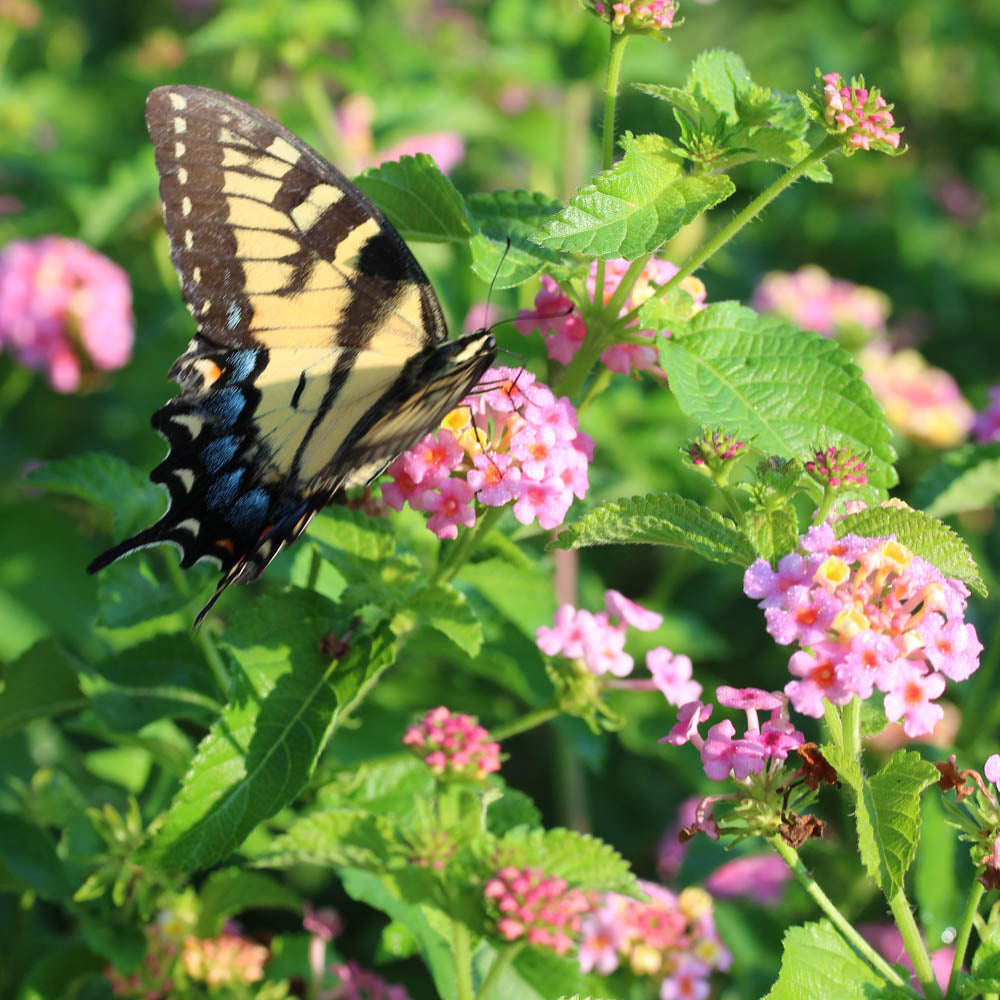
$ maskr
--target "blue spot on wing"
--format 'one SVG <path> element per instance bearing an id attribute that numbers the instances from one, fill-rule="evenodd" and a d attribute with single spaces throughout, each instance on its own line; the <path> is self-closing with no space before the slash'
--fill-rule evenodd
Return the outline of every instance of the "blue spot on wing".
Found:
<path id="1" fill-rule="evenodd" d="M 206 504 L 213 509 L 233 505 L 236 499 L 240 483 L 244 473 L 244 469 L 240 467 L 214 481 L 206 492 Z"/>
<path id="2" fill-rule="evenodd" d="M 246 404 L 246 400 L 242 391 L 238 388 L 233 387 L 221 389 L 210 394 L 204 400 L 203 407 L 209 413 L 217 417 L 220 423 L 225 427 L 235 423 Z"/>
<path id="3" fill-rule="evenodd" d="M 258 531 L 266 516 L 270 502 L 268 493 L 262 489 L 254 489 L 240 497 L 232 506 L 228 518 L 229 522 L 243 530 L 252 531 Z"/>
<path id="4" fill-rule="evenodd" d="M 251 349 L 241 349 L 234 352 L 227 357 L 227 365 L 230 383 L 244 381 L 249 378 L 255 368 L 259 351 Z"/>
<path id="5" fill-rule="evenodd" d="M 241 309 L 238 302 L 232 301 L 229 306 L 227 312 L 227 324 L 230 330 L 234 330 L 239 324 L 242 317 Z"/>
<path id="6" fill-rule="evenodd" d="M 238 437 L 232 435 L 216 439 L 204 448 L 201 457 L 206 470 L 213 475 L 219 472 L 235 455 L 239 447 L 240 441 Z"/>

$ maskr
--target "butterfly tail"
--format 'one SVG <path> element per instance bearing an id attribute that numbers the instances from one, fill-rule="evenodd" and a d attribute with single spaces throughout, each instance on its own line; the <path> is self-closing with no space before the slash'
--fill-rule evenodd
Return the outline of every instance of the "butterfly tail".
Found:
<path id="1" fill-rule="evenodd" d="M 94 559 L 87 567 L 87 572 L 92 575 L 134 551 L 173 540 L 163 532 L 162 522 L 157 522 L 151 526 L 125 539 L 107 550 Z"/>

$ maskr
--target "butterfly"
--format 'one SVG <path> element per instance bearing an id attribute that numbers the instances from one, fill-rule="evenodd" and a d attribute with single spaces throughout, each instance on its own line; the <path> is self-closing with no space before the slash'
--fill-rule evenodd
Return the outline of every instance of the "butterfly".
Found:
<path id="1" fill-rule="evenodd" d="M 198 625 L 227 586 L 256 581 L 277 553 L 300 536 L 314 515 L 343 488 L 367 484 L 440 422 L 490 367 L 497 347 L 492 334 L 483 330 L 449 340 L 441 307 L 428 279 L 394 227 L 357 187 L 297 136 L 248 103 L 208 88 L 180 85 L 154 88 L 147 99 L 146 121 L 154 147 L 171 256 L 198 332 L 168 373 L 182 391 L 153 414 L 152 425 L 169 442 L 168 454 L 149 477 L 167 488 L 170 504 L 159 520 L 104 552 L 87 567 L 91 574 L 138 549 L 168 541 L 180 547 L 183 569 L 205 558 L 217 561 L 222 574 L 212 597 L 195 618 Z"/>

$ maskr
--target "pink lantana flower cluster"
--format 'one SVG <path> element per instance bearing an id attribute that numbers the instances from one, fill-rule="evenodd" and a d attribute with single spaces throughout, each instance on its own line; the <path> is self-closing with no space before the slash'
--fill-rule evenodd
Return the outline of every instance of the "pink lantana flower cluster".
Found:
<path id="1" fill-rule="evenodd" d="M 607 590 L 605 594 L 605 611 L 596 614 L 567 604 L 561 605 L 555 613 L 553 626 L 539 626 L 536 630 L 536 644 L 546 656 L 562 656 L 568 659 L 580 661 L 584 668 L 597 675 L 609 673 L 621 678 L 631 673 L 635 660 L 624 651 L 627 630 L 630 625 L 642 631 L 653 631 L 662 624 L 662 616 L 631 601 L 615 590 Z"/>
<path id="2" fill-rule="evenodd" d="M 833 277 L 819 265 L 806 265 L 794 272 L 770 272 L 761 279 L 753 294 L 751 305 L 758 311 L 782 316 L 800 328 L 812 330 L 826 337 L 833 337 L 846 331 L 858 329 L 870 335 L 884 335 L 891 305 L 887 296 L 876 289 Z"/>
<path id="3" fill-rule="evenodd" d="M 268 949 L 236 934 L 225 931 L 208 940 L 189 935 L 184 941 L 181 956 L 181 963 L 186 974 L 192 980 L 204 983 L 213 989 L 223 987 L 227 984 L 249 984 L 263 979 L 263 969 L 270 956 Z"/>
<path id="4" fill-rule="evenodd" d="M 839 73 L 829 73 L 822 76 L 825 109 L 824 116 L 828 127 L 840 132 L 849 132 L 849 142 L 853 147 L 868 150 L 873 142 L 887 145 L 893 149 L 898 149 L 902 129 L 895 125 L 890 107 L 875 88 L 870 90 L 864 87 L 864 80 L 852 81 L 852 86 L 847 86 Z"/>
<path id="5" fill-rule="evenodd" d="M 140 996 L 148 1000 L 165 1000 L 173 995 L 174 988 L 173 975 L 177 960 L 178 944 L 160 922 L 156 921 L 146 925 L 144 932 L 146 940 L 146 951 L 140 964 L 129 973 L 121 973 L 112 966 L 105 968 L 104 976 L 110 984 L 113 996 L 132 997 Z"/>
<path id="6" fill-rule="evenodd" d="M 598 15 L 609 22 L 616 33 L 621 33 L 626 30 L 641 32 L 654 32 L 672 29 L 677 11 L 677 3 L 673 0 L 618 0 L 614 2 L 607 0 L 594 0 L 593 9 Z"/>
<path id="7" fill-rule="evenodd" d="M 58 236 L 46 236 L 34 241 L 14 241 L 0 251 L 0 349 L 8 349 L 19 363 L 45 374 L 55 390 L 66 394 L 79 388 L 85 371 L 118 369 L 130 360 L 134 333 L 131 292 L 127 276 L 120 267 L 81 242 Z"/>
<path id="8" fill-rule="evenodd" d="M 985 409 L 976 416 L 972 432 L 979 443 L 987 443 L 1000 440 L 1000 384 L 988 388 L 989 402 Z"/>
<path id="9" fill-rule="evenodd" d="M 561 364 L 568 365 L 583 343 L 587 333 L 584 319 L 572 301 L 552 278 L 546 275 L 541 280 L 542 287 L 536 296 L 534 310 L 522 312 L 515 322 L 516 329 L 526 336 L 538 329 L 544 338 L 548 356 Z M 658 335 L 669 336 L 671 331 L 641 330 L 635 320 L 628 328 L 629 335 L 644 342 L 614 344 L 601 353 L 600 361 L 612 371 L 628 375 L 631 371 L 652 370 L 662 374 L 658 366 L 659 354 L 655 341 Z M 649 299 L 656 289 L 672 278 L 679 270 L 673 263 L 651 256 L 618 313 L 623 316 Z M 605 305 L 616 291 L 631 262 L 623 259 L 612 259 L 605 262 L 604 286 L 599 300 Z M 694 301 L 693 312 L 704 307 L 706 295 L 705 285 L 691 275 L 680 283 L 680 287 L 690 294 Z M 587 283 L 587 291 L 592 300 L 596 300 L 596 262 L 592 262 Z"/>
<path id="10" fill-rule="evenodd" d="M 805 467 L 819 482 L 834 489 L 853 483 L 860 485 L 867 482 L 866 467 L 864 461 L 848 449 L 838 448 L 831 446 L 824 449 L 817 449 L 810 460 L 805 462 Z"/>
<path id="11" fill-rule="evenodd" d="M 667 736 L 660 740 L 678 747 L 690 742 L 699 750 L 706 775 L 715 781 L 724 781 L 731 777 L 741 781 L 763 771 L 770 761 L 775 768 L 782 766 L 788 755 L 805 742 L 803 734 L 794 728 L 788 713 L 788 699 L 779 693 L 752 688 L 734 688 L 721 685 L 716 691 L 716 699 L 723 706 L 742 710 L 746 713 L 747 725 L 742 737 L 736 737 L 736 729 L 731 720 L 725 719 L 712 726 L 703 739 L 698 727 L 712 715 L 713 706 L 696 700 L 683 705 L 678 712 L 678 721 Z M 762 724 L 759 717 L 761 711 L 770 712 L 768 720 Z M 717 832 L 713 826 L 703 831 L 716 838 Z"/>
<path id="12" fill-rule="evenodd" d="M 487 775 L 500 770 L 500 745 L 490 740 L 487 730 L 477 722 L 476 718 L 467 714 L 453 713 L 445 706 L 440 706 L 427 712 L 419 723 L 408 728 L 401 742 L 416 752 L 435 775 L 456 777 L 482 781 Z"/>
<path id="13" fill-rule="evenodd" d="M 948 372 L 930 365 L 918 351 L 909 348 L 892 353 L 886 344 L 871 344 L 860 353 L 859 360 L 864 377 L 885 410 L 888 421 L 893 428 L 912 440 L 938 448 L 952 447 L 963 441 L 976 422 L 975 411 L 963 396 L 957 382 Z"/>
<path id="14" fill-rule="evenodd" d="M 744 591 L 764 608 L 768 631 L 778 644 L 800 646 L 788 662 L 794 678 L 784 688 L 795 710 L 813 717 L 822 717 L 824 697 L 836 706 L 846 704 L 852 697 L 869 698 L 876 689 L 884 694 L 884 711 L 890 721 L 902 720 L 906 735 L 913 738 L 929 733 L 944 714 L 935 701 L 944 691 L 946 679 L 962 681 L 978 669 L 981 646 L 974 627 L 963 620 L 969 591 L 960 580 L 945 578 L 937 569 L 894 539 L 848 535 L 838 540 L 827 523 L 809 529 L 796 550 L 781 558 L 776 569 L 760 558 L 745 572 Z"/>
<path id="15" fill-rule="evenodd" d="M 574 948 L 577 943 L 583 919 L 595 906 L 594 895 L 569 886 L 564 879 L 548 875 L 537 869 L 504 866 L 484 886 L 484 895 L 498 913 L 497 930 L 509 942 L 523 937 L 529 943 L 548 948 L 561 955 Z"/>
<path id="16" fill-rule="evenodd" d="M 528 371 L 499 367 L 486 371 L 479 385 L 486 389 L 469 396 L 444 419 L 440 429 L 426 436 L 418 445 L 395 460 L 385 472 L 393 480 L 382 484 L 382 497 L 388 505 L 400 511 L 404 504 L 433 514 L 427 525 L 440 538 L 457 538 L 458 526 L 472 527 L 477 517 L 473 501 L 492 508 L 512 503 L 514 516 L 524 526 L 536 521 L 548 531 L 561 524 L 574 498 L 584 498 L 588 489 L 587 469 L 593 454 L 593 441 L 578 428 L 576 410 L 566 398 L 558 398 Z"/>
<path id="17" fill-rule="evenodd" d="M 641 901 L 614 893 L 605 893 L 599 907 L 582 924 L 578 958 L 581 970 L 607 975 L 625 963 L 635 975 L 661 979 L 660 997 L 669 1000 L 701 1000 L 709 994 L 708 978 L 713 970 L 727 970 L 731 961 L 730 953 L 721 942 L 715 926 L 711 897 L 702 890 L 690 887 L 676 894 L 657 884 L 640 881 L 639 886 L 649 899 Z"/>

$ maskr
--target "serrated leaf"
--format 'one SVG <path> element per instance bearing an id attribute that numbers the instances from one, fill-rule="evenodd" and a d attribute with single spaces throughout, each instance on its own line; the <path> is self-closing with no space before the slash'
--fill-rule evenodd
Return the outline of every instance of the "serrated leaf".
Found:
<path id="1" fill-rule="evenodd" d="M 463 595 L 445 582 L 420 588 L 407 603 L 404 613 L 416 615 L 417 619 L 444 635 L 471 658 L 477 656 L 482 646 L 482 627 Z"/>
<path id="2" fill-rule="evenodd" d="M 781 557 L 794 549 L 799 540 L 798 523 L 794 510 L 789 507 L 784 507 L 774 510 L 751 510 L 747 516 L 747 531 L 757 555 L 773 564 Z"/>
<path id="3" fill-rule="evenodd" d="M 984 445 L 968 445 L 943 456 L 938 464 L 926 472 L 914 490 L 913 505 L 936 517 L 943 517 L 971 510 L 995 507 L 1000 499 L 1000 441 Z"/>
<path id="4" fill-rule="evenodd" d="M 990 922 L 980 933 L 980 942 L 973 956 L 971 964 L 971 969 L 974 979 L 985 984 L 981 987 L 984 992 L 996 992 L 1000 987 L 1000 927 L 994 922 Z"/>
<path id="5" fill-rule="evenodd" d="M 395 540 L 390 526 L 385 519 L 372 518 L 359 511 L 341 506 L 327 508 L 312 520 L 307 531 L 307 537 L 319 545 L 324 556 L 336 564 L 349 580 L 355 575 L 368 573 L 368 568 L 358 569 L 353 562 L 380 563 L 392 557 L 395 551 Z"/>
<path id="6" fill-rule="evenodd" d="M 504 835 L 497 842 L 496 855 L 507 865 L 538 868 L 550 875 L 561 877 L 573 885 L 589 890 L 618 892 L 623 894 L 636 895 L 638 891 L 637 881 L 628 864 L 611 846 L 592 836 L 561 828 L 546 830 L 517 828 Z"/>
<path id="7" fill-rule="evenodd" d="M 510 787 L 505 787 L 502 796 L 489 804 L 486 815 L 487 827 L 490 833 L 500 836 L 517 827 L 537 827 L 541 825 L 541 815 L 534 803 L 526 794 Z"/>
<path id="8" fill-rule="evenodd" d="M 607 544 L 659 544 L 687 549 L 713 561 L 747 566 L 754 560 L 755 554 L 747 539 L 729 519 L 689 499 L 672 494 L 651 494 L 646 496 L 626 498 L 605 503 L 584 515 L 579 521 L 562 530 L 549 547 L 575 548 Z"/>
<path id="9" fill-rule="evenodd" d="M 178 591 L 171 581 L 159 579 L 154 573 L 148 558 L 140 557 L 114 563 L 102 570 L 98 578 L 98 622 L 109 628 L 121 628 L 146 622 L 158 617 L 182 611 L 192 599 Z M 191 571 L 191 593 L 198 593 L 202 590 L 201 581 L 207 579 L 207 567 L 193 567 Z M 162 558 L 173 558 L 173 553 L 164 553 Z"/>
<path id="10" fill-rule="evenodd" d="M 113 526 L 116 534 L 126 534 L 158 518 L 166 506 L 166 491 L 148 480 L 146 475 L 115 456 L 101 453 L 91 453 L 49 462 L 29 472 L 25 478 L 34 485 L 52 492 L 73 496 L 110 509 L 113 516 Z"/>
<path id="11" fill-rule="evenodd" d="M 736 94 L 750 86 L 751 82 L 749 73 L 743 60 L 739 55 L 725 50 L 704 50 L 694 61 L 685 84 L 685 90 L 697 97 L 703 97 L 720 114 L 731 120 L 736 119 Z"/>
<path id="12" fill-rule="evenodd" d="M 78 666 L 68 652 L 51 638 L 39 642 L 24 653 L 18 660 L 3 667 L 0 673 L 0 736 L 24 727 L 32 719 L 56 716 L 85 707 L 86 701 L 78 681 Z"/>
<path id="13" fill-rule="evenodd" d="M 788 929 L 784 935 L 782 959 L 778 979 L 764 1000 L 871 1000 L 876 991 L 887 985 L 854 951 L 826 920 Z"/>
<path id="14" fill-rule="evenodd" d="M 656 250 L 699 215 L 730 196 L 736 188 L 725 175 L 690 175 L 684 173 L 679 160 L 662 137 L 655 135 L 623 138 L 624 158 L 580 189 L 558 216 L 550 220 L 535 239 L 540 245 L 554 249 L 575 251 L 602 258 L 622 257 L 631 259 Z"/>
<path id="15" fill-rule="evenodd" d="M 699 115 L 700 107 L 697 98 L 689 91 L 681 88 L 658 84 L 637 83 L 632 85 L 634 89 L 670 103 L 684 113 L 691 121 L 696 121 Z"/>
<path id="16" fill-rule="evenodd" d="M 695 422 L 736 433 L 743 439 L 753 439 L 756 448 L 788 458 L 805 455 L 824 442 L 847 447 L 860 454 L 867 453 L 866 466 L 869 483 L 883 491 L 896 482 L 891 434 L 882 410 L 849 354 L 836 343 L 772 317 L 763 317 L 735 302 L 713 303 L 676 327 L 673 338 L 660 340 L 661 357 L 672 391 L 683 411 Z"/>
<path id="17" fill-rule="evenodd" d="M 266 852 L 254 854 L 254 862 L 262 867 L 285 868 L 308 864 L 324 867 L 347 866 L 374 871 L 385 871 L 393 858 L 392 822 L 388 819 L 363 809 L 335 808 L 314 811 L 296 820 L 288 830 L 271 841 Z M 397 861 L 401 864 L 405 858 L 399 857 Z"/>
<path id="18" fill-rule="evenodd" d="M 473 233 L 474 229 L 462 196 L 429 155 L 420 153 L 415 156 L 405 156 L 366 171 L 355 179 L 355 184 L 377 204 L 406 240 L 433 242 L 466 241 Z"/>
<path id="19" fill-rule="evenodd" d="M 221 643 L 237 664 L 232 700 L 203 742 L 155 840 L 141 852 L 145 863 L 190 870 L 217 863 L 236 849 L 255 825 L 289 803 L 306 783 L 330 734 L 394 658 L 394 641 L 385 629 L 351 639 L 351 649 L 343 659 L 333 661 L 319 650 L 321 638 L 332 628 L 339 635 L 348 627 L 338 606 L 315 593 L 294 590 L 269 595 L 266 606 L 261 602 L 239 608 Z"/>
<path id="20" fill-rule="evenodd" d="M 298 893 L 264 874 L 235 868 L 227 868 L 211 873 L 199 890 L 200 911 L 195 932 L 201 938 L 213 937 L 220 932 L 227 919 L 251 908 L 286 909 L 298 914 L 302 913 L 302 903 Z"/>
<path id="21" fill-rule="evenodd" d="M 558 214 L 562 207 L 561 203 L 542 194 L 523 191 L 501 191 L 490 194 L 474 194 L 467 198 L 467 208 L 478 233 L 470 241 L 473 271 L 484 281 L 494 283 L 497 288 L 514 287 L 535 276 L 544 268 L 557 264 L 561 258 L 558 254 L 528 240 L 546 220 Z M 508 251 L 507 238 L 511 241 Z"/>
<path id="22" fill-rule="evenodd" d="M 898 751 L 878 773 L 869 778 L 864 777 L 856 760 L 850 759 L 838 747 L 824 746 L 821 751 L 853 793 L 860 854 L 868 874 L 880 887 L 887 899 L 891 899 L 901 887 L 907 870 L 915 854 L 920 832 L 920 795 L 923 789 L 936 782 L 940 776 L 936 768 L 914 751 Z"/>
<path id="23" fill-rule="evenodd" d="M 945 524 L 924 512 L 907 508 L 889 506 L 871 508 L 848 516 L 836 523 L 835 530 L 838 537 L 851 533 L 869 537 L 883 537 L 894 534 L 899 542 L 917 555 L 931 563 L 947 577 L 959 579 L 985 598 L 989 594 L 965 541 Z"/>

